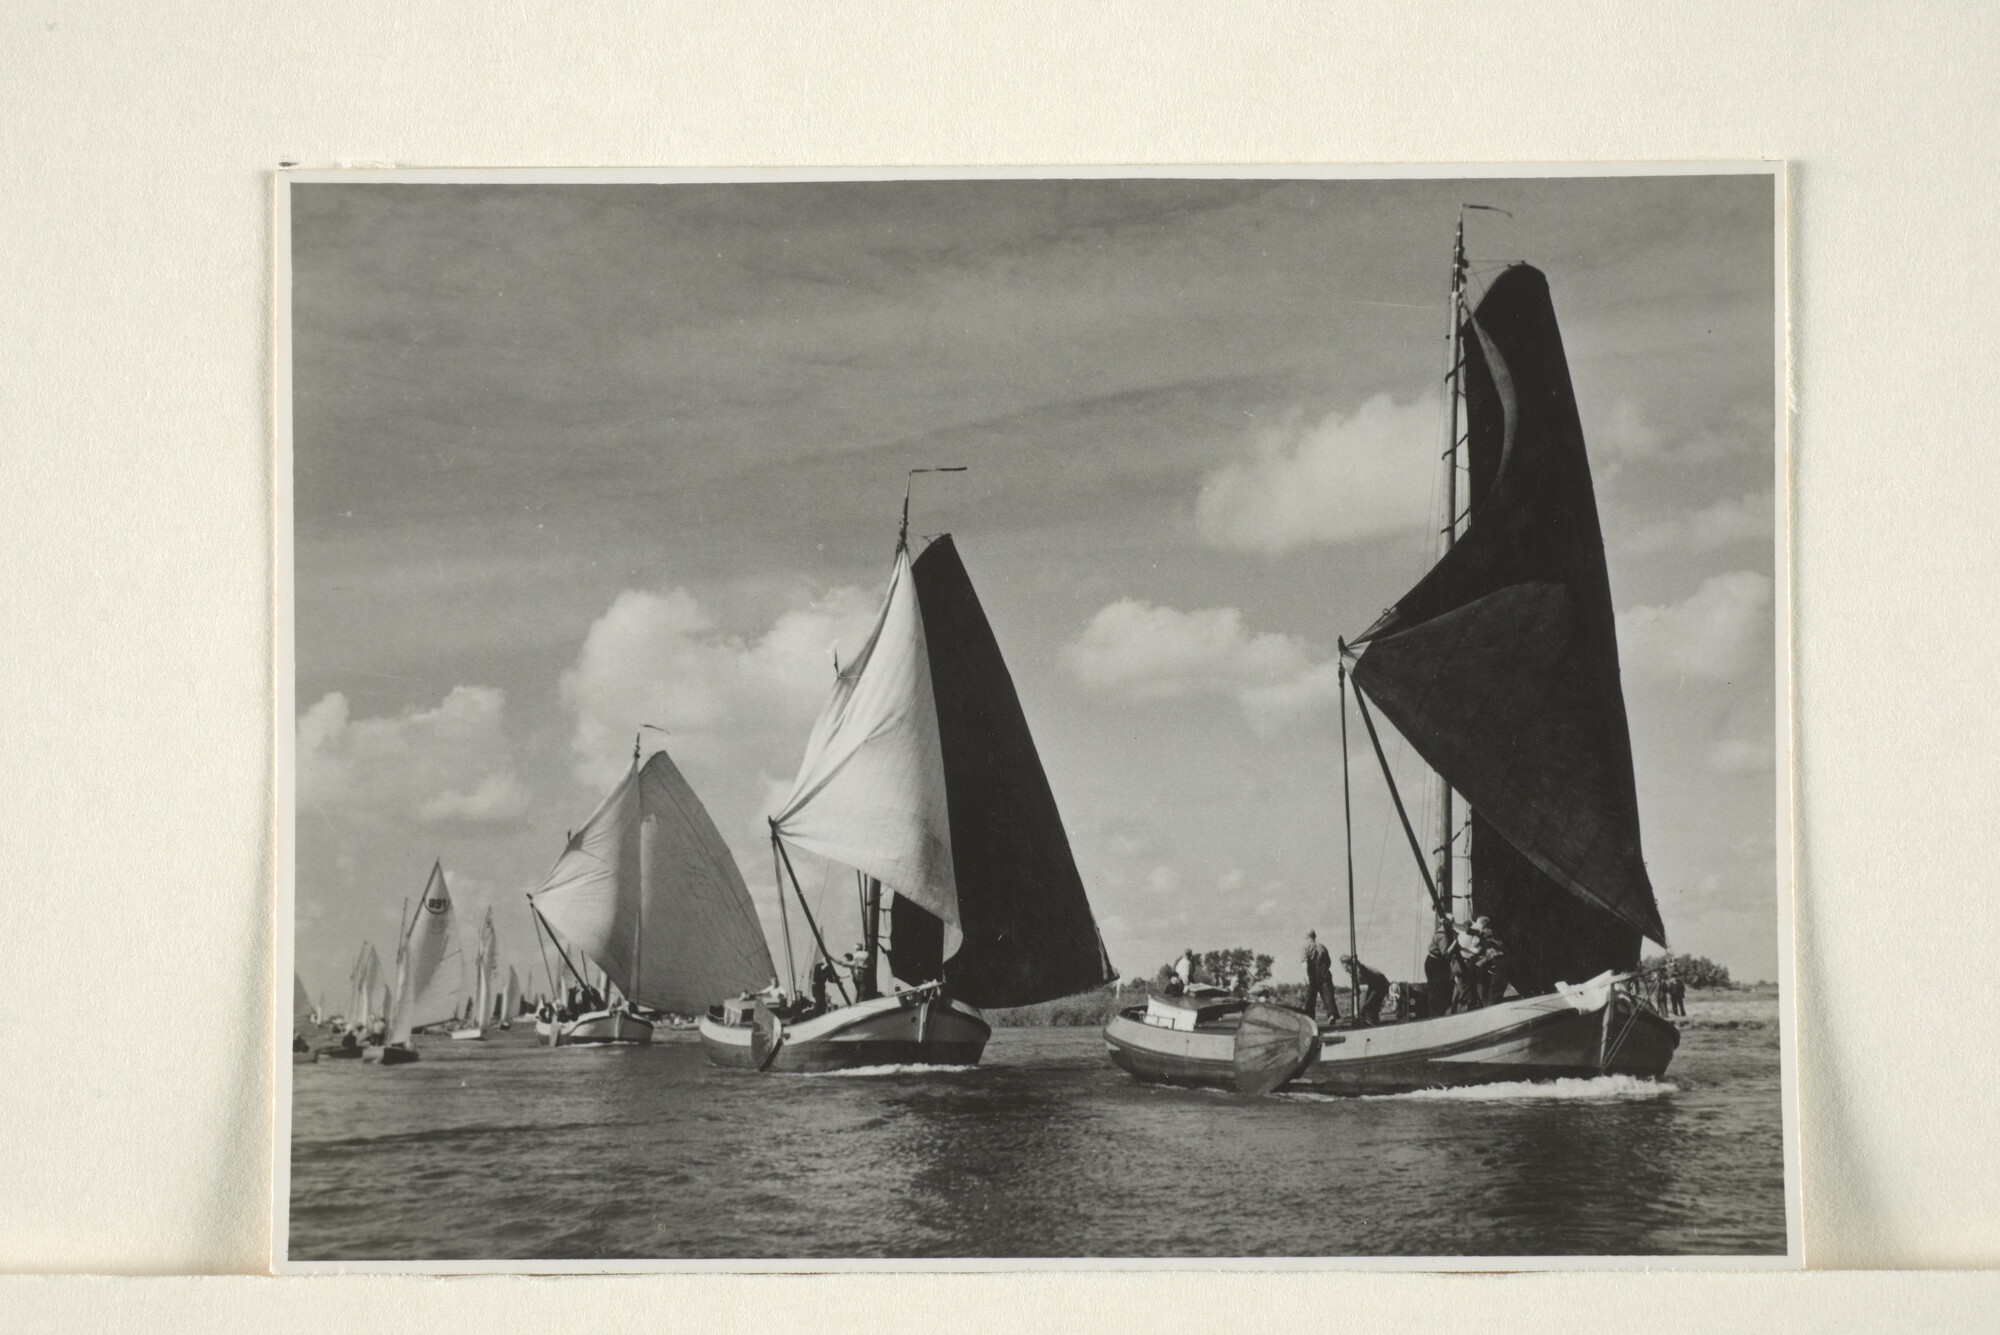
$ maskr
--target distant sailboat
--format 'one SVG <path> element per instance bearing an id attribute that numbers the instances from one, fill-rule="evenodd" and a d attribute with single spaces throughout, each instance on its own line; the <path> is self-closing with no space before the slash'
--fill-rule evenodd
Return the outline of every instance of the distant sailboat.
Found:
<path id="1" fill-rule="evenodd" d="M 499 1029 L 511 1030 L 512 1022 L 519 1010 L 520 994 L 516 970 L 510 964 L 508 968 L 506 982 L 497 1003 L 494 1018 Z"/>
<path id="2" fill-rule="evenodd" d="M 950 535 L 939 537 L 913 560 L 908 549 L 908 492 L 887 592 L 871 635 L 851 663 L 836 666 L 835 688 L 812 732 L 790 796 L 769 823 L 782 903 L 787 878 L 813 933 L 818 968 L 831 969 L 831 956 L 790 867 L 789 846 L 853 869 L 861 879 L 864 960 L 854 976 L 862 995 L 822 1013 L 779 1007 L 753 996 L 728 997 L 705 1012 L 698 1026 L 709 1058 L 719 1065 L 762 1070 L 819 1070 L 883 1064 L 976 1064 L 992 1030 L 977 1008 L 1034 1004 L 1094 988 L 1117 977 L 1107 958 L 1052 794 L 1004 659 Z M 877 963 L 885 950 L 891 974 L 909 987 L 880 996 Z M 894 894 L 886 942 L 882 922 L 884 886 Z"/>
<path id="3" fill-rule="evenodd" d="M 763 985 L 774 971 L 750 897 L 731 854 L 705 809 L 663 749 L 640 764 L 641 748 L 636 738 L 631 768 L 569 842 L 540 888 L 528 895 L 536 923 L 547 932 L 568 977 L 606 1002 L 579 1014 L 543 1016 L 536 1027 L 549 1045 L 651 1041 L 653 1025 L 635 1009 L 690 1013 L 719 993 Z M 551 964 L 549 985 L 558 999 L 566 993 Z"/>
<path id="4" fill-rule="evenodd" d="M 1506 946 L 1506 978 L 1465 1008 L 1431 996 L 1426 1018 L 1324 1033 L 1297 1014 L 1238 1002 L 1158 999 L 1115 1016 L 1104 1029 L 1112 1060 L 1142 1079 L 1226 1085 L 1259 1092 L 1279 1085 L 1346 1094 L 1615 1073 L 1656 1078 L 1670 1062 L 1680 1035 L 1631 985 L 1643 937 L 1666 939 L 1640 850 L 1639 816 L 1604 549 L 1579 416 L 1548 284 L 1539 270 L 1515 263 L 1496 276 L 1475 310 L 1467 311 L 1462 222 L 1453 258 L 1450 425 L 1443 555 L 1411 590 L 1341 653 L 1357 701 L 1443 935 L 1464 930 L 1474 912 Z M 1397 794 L 1366 703 L 1371 698 L 1438 776 L 1435 875 Z M 1470 903 L 1453 910 L 1454 793 L 1469 806 Z M 1460 446 L 1466 450 L 1470 491 L 1462 533 L 1456 488 Z"/>
<path id="5" fill-rule="evenodd" d="M 340 1042 L 320 1048 L 321 1055 L 330 1059 L 359 1059 L 363 1054 L 363 1046 L 370 1034 L 373 1021 L 383 1013 L 375 1009 L 377 989 L 381 986 L 381 971 L 379 958 L 372 944 L 364 942 L 350 971 L 350 995 Z"/>
<path id="6" fill-rule="evenodd" d="M 463 959 L 457 941 L 453 904 L 441 864 L 434 863 L 426 888 L 404 930 L 398 952 L 396 991 L 381 1060 L 387 1066 L 417 1061 L 412 1035 L 417 1029 L 449 1023 L 457 1015 L 457 998 L 464 994 Z M 457 959 L 458 968 L 447 967 Z"/>
<path id="7" fill-rule="evenodd" d="M 482 1040 L 485 1035 L 484 1027 L 489 1021 L 497 953 L 492 912 L 489 907 L 482 923 L 474 967 L 474 991 L 469 1001 L 463 1023 L 449 1031 L 452 1040 Z"/>
<path id="8" fill-rule="evenodd" d="M 312 1048 L 305 1037 L 306 1033 L 316 1027 L 315 1013 L 309 995 L 301 978 L 296 973 L 293 1003 L 293 1026 L 292 1059 L 295 1064 L 305 1064 L 317 1061 L 317 1054 Z"/>

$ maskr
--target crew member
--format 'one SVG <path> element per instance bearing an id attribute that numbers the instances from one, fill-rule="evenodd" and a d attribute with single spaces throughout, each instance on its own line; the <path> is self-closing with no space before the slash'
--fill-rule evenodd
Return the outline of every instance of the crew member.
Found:
<path id="1" fill-rule="evenodd" d="M 1426 982 L 1426 1015 L 1432 1018 L 1441 1017 L 1451 1012 L 1455 989 L 1454 968 L 1454 943 L 1450 919 L 1440 916 L 1424 963 Z"/>
<path id="2" fill-rule="evenodd" d="M 1669 993 L 1673 1015 L 1685 1017 L 1687 1013 L 1684 1004 L 1686 989 L 1686 983 L 1676 972 L 1669 975 Z"/>
<path id="3" fill-rule="evenodd" d="M 1478 996 L 1477 1005 L 1489 1006 L 1501 1000 L 1510 980 L 1510 967 L 1505 946 L 1494 932 L 1489 918 L 1482 916 L 1474 919 L 1466 933 L 1473 939 L 1473 949 L 1465 950 L 1465 938 L 1461 936 L 1461 951 L 1467 955 Z"/>
<path id="4" fill-rule="evenodd" d="M 1323 993 L 1327 1005 L 1329 1022 L 1339 1020 L 1339 1015 L 1332 977 L 1332 960 L 1327 948 L 1317 942 L 1316 931 L 1309 929 L 1302 955 L 1307 977 L 1307 989 L 1304 1007 L 1307 1014 L 1316 1018 L 1317 1003 Z"/>
<path id="5" fill-rule="evenodd" d="M 857 943 L 853 950 L 843 956 L 842 963 L 849 973 L 855 1002 L 867 1000 L 877 995 L 878 990 L 868 964 L 868 955 L 865 943 Z"/>
<path id="6" fill-rule="evenodd" d="M 1367 966 L 1351 955 L 1342 955 L 1339 962 L 1351 971 L 1351 976 L 1363 991 L 1363 996 L 1358 1008 L 1362 1021 L 1369 1025 L 1380 1024 L 1382 1005 L 1389 991 L 1389 983 L 1385 975 Z"/>
<path id="7" fill-rule="evenodd" d="M 1180 982 L 1183 991 L 1194 983 L 1196 972 L 1196 959 L 1191 947 L 1186 949 L 1174 967 L 1174 971 Z"/>
<path id="8" fill-rule="evenodd" d="M 813 1008 L 818 1013 L 824 1013 L 829 1007 L 829 986 L 835 981 L 837 976 L 833 964 L 822 955 L 814 963 L 810 978 L 810 989 Z"/>

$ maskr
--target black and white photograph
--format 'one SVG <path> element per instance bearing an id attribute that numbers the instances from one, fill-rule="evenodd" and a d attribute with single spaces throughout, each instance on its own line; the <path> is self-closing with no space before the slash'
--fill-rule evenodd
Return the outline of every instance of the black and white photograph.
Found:
<path id="1" fill-rule="evenodd" d="M 1277 1261 L 1326 1266 L 1797 1266 L 1782 172 L 1754 163 L 1493 168 L 846 172 L 295 171 L 277 179 L 278 960 L 274 1263 L 281 1271 L 908 1267 Z"/>

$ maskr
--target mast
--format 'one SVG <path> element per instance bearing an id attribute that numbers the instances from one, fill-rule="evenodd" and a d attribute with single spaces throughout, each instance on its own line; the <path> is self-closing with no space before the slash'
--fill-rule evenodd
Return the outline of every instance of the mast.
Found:
<path id="1" fill-rule="evenodd" d="M 640 884 L 637 909 L 634 920 L 633 947 L 633 963 L 631 973 L 631 992 L 625 997 L 628 1010 L 636 1006 L 638 991 L 642 985 L 645 906 L 651 891 L 651 873 L 653 846 L 656 833 L 656 823 L 644 809 L 642 804 L 640 812 L 639 839 L 640 848 L 639 869 Z M 638 770 L 641 754 L 642 733 L 635 733 L 632 767 L 635 776 Z"/>
<path id="2" fill-rule="evenodd" d="M 1340 692 L 1343 807 L 1349 932 L 1350 1016 L 1358 1015 L 1360 990 L 1358 980 L 1359 969 L 1353 864 L 1351 798 L 1349 772 L 1346 706 L 1347 678 L 1345 659 L 1337 659 Z"/>
<path id="3" fill-rule="evenodd" d="M 881 882 L 870 876 L 866 881 L 863 922 L 865 953 L 863 978 L 857 984 L 858 1000 L 866 999 L 874 994 L 879 950 L 881 895 Z"/>
<path id="4" fill-rule="evenodd" d="M 1463 350 L 1461 346 L 1466 268 L 1462 206 L 1454 240 L 1450 288 L 1450 316 L 1447 384 L 1445 501 L 1441 559 L 1455 547 L 1458 518 L 1457 479 L 1459 459 Z M 1454 898 L 1454 796 L 1450 784 L 1434 770 L 1431 779 L 1436 822 L 1434 833 L 1436 857 L 1435 883 L 1438 901 L 1461 923 L 1469 917 L 1470 905 L 1465 898 Z"/>

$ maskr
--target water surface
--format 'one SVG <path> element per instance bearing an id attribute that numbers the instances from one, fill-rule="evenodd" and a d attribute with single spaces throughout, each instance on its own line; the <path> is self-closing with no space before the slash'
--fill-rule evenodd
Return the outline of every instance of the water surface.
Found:
<path id="1" fill-rule="evenodd" d="M 1095 1028 L 997 1029 L 980 1066 L 968 1069 L 764 1077 L 709 1067 L 692 1036 L 675 1035 L 646 1048 L 538 1048 L 530 1026 L 474 1043 L 419 1039 L 423 1061 L 400 1069 L 334 1061 L 294 1068 L 291 1259 L 344 1261 L 509 1259 L 1346 1256 L 1782 1254 L 1785 1246 L 1776 994 L 1767 990 L 1690 999 L 1691 1020 L 1665 1082 L 1610 1079 L 1352 1099 L 1283 1094 L 1262 1099 L 1140 1085 L 1109 1063 Z"/>

